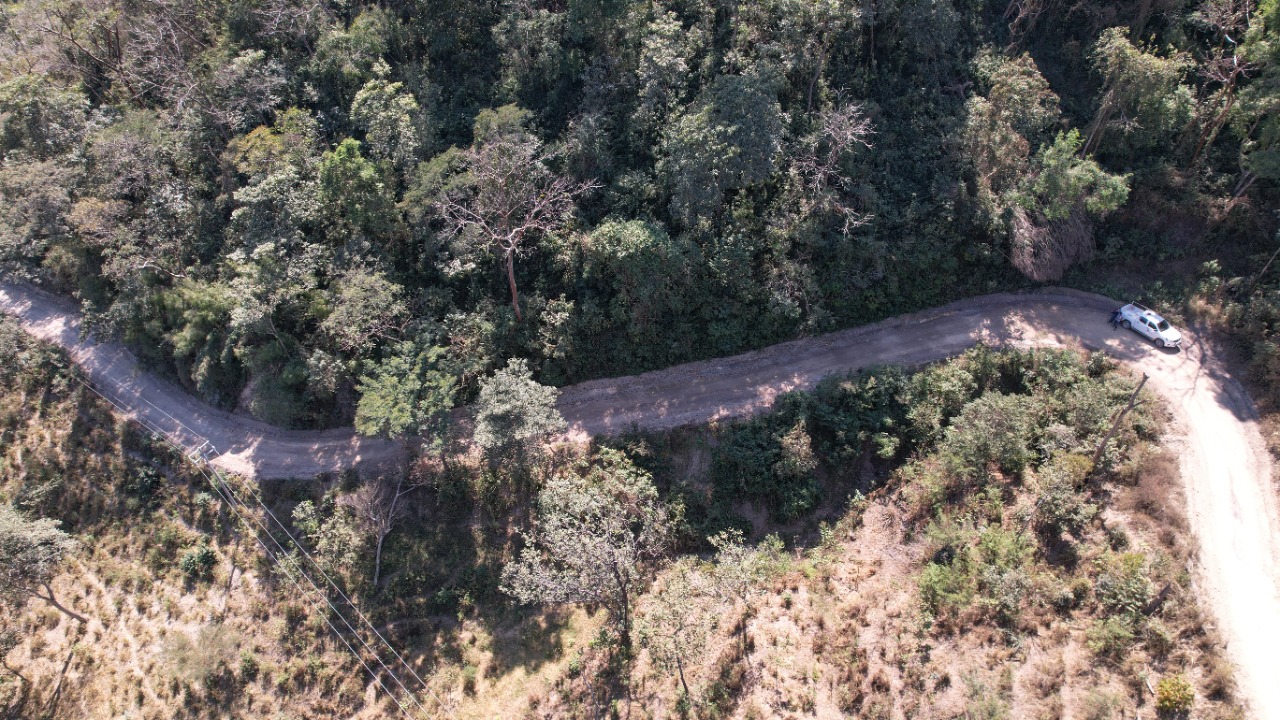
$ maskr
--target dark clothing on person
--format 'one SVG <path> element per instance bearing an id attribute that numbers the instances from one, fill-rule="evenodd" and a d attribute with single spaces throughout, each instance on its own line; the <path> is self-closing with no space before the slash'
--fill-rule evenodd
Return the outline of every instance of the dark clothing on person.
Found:
<path id="1" fill-rule="evenodd" d="M 1109 322 L 1113 328 L 1118 328 L 1120 324 L 1121 313 L 1121 309 L 1117 309 L 1112 312 Z"/>

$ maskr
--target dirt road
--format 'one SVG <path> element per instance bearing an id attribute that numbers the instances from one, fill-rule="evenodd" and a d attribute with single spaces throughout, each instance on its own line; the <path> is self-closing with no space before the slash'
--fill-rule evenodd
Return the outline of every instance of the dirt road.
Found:
<path id="1" fill-rule="evenodd" d="M 1059 289 L 1026 295 L 1000 294 L 965 300 L 925 312 L 815 338 L 804 339 L 729 358 L 690 364 L 630 377 L 594 381 L 563 389 L 559 406 L 574 434 L 582 437 L 637 428 L 660 429 L 747 414 L 766 408 L 781 391 L 809 387 L 831 372 L 888 363 L 914 364 L 943 358 L 981 341 L 1022 345 L 1082 344 L 1105 351 L 1151 376 L 1150 386 L 1167 399 L 1178 420 L 1173 442 L 1180 454 L 1192 528 L 1199 546 L 1197 579 L 1237 664 L 1240 688 L 1255 717 L 1280 720 L 1280 663 L 1274 659 L 1280 644 L 1280 532 L 1270 466 L 1249 397 L 1193 335 L 1181 352 L 1157 350 L 1130 332 L 1110 329 L 1105 314 L 1120 303 L 1105 298 Z M 171 384 L 139 370 L 135 359 L 120 345 L 79 339 L 79 316 L 72 304 L 28 287 L 0 282 L 0 310 L 17 316 L 28 331 L 67 349 L 93 382 L 130 414 L 193 449 L 207 438 L 219 452 L 214 462 L 227 470 L 264 477 L 306 476 L 356 465 L 382 464 L 403 456 L 404 445 L 360 438 L 349 429 L 316 432 L 286 431 L 210 407 Z"/>

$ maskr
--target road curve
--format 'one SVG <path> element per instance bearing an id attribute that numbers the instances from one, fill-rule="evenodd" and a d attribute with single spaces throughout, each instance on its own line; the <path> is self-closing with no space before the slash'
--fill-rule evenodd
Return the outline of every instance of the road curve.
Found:
<path id="1" fill-rule="evenodd" d="M 745 415 L 767 408 L 779 393 L 810 387 L 827 374 L 878 364 L 917 364 L 947 357 L 979 342 L 1025 346 L 1079 344 L 1104 351 L 1151 376 L 1149 386 L 1167 400 L 1177 419 L 1170 441 L 1180 455 L 1192 529 L 1198 543 L 1197 580 L 1236 664 L 1241 693 L 1255 717 L 1280 720 L 1280 663 L 1274 662 L 1274 649 L 1280 646 L 1280 533 L 1270 459 L 1263 446 L 1252 404 L 1242 388 L 1192 334 L 1183 352 L 1156 350 L 1132 333 L 1108 327 L 1105 313 L 1120 304 L 1113 300 L 1070 290 L 1049 289 L 1034 293 L 990 295 L 819 337 L 798 340 L 732 357 L 689 364 L 635 376 L 592 381 L 562 389 L 559 406 L 574 435 L 581 437 L 638 429 L 662 429 Z M 286 431 L 211 407 L 172 384 L 140 370 L 134 357 L 118 343 L 81 339 L 79 314 L 72 303 L 28 286 L 0 281 L 0 310 L 18 317 L 25 330 L 66 349 L 85 374 L 126 413 L 192 450 L 208 439 L 218 452 L 214 462 L 227 470 L 262 477 L 304 477 L 354 466 L 390 463 L 406 454 L 404 444 L 358 437 L 352 430 Z"/>

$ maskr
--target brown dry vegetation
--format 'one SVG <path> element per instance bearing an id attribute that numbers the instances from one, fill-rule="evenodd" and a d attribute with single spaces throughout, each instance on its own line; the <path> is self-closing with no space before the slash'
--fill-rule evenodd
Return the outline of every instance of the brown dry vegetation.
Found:
<path id="1" fill-rule="evenodd" d="M 978 544 L 984 529 L 1030 533 L 1038 471 L 1017 475 L 992 468 L 984 486 L 938 487 L 938 469 L 927 456 L 896 469 L 865 452 L 845 468 L 819 467 L 823 501 L 803 518 L 783 522 L 741 500 L 733 504 L 759 533 L 780 531 L 792 544 L 753 607 L 719 605 L 710 642 L 686 668 L 693 696 L 683 698 L 674 675 L 641 650 L 629 660 L 619 650 L 602 613 L 584 609 L 518 610 L 483 572 L 508 560 L 538 477 L 590 449 L 562 446 L 523 479 L 495 470 L 476 455 L 454 458 L 447 469 L 424 461 L 413 475 L 424 487 L 401 531 L 389 538 L 384 585 L 370 589 L 363 565 L 340 578 L 372 605 L 378 625 L 426 678 L 433 693 L 458 717 L 801 718 L 1113 718 L 1155 715 L 1152 689 L 1161 677 L 1183 673 L 1197 689 L 1196 718 L 1237 717 L 1230 667 L 1200 615 L 1187 567 L 1189 548 L 1181 485 L 1173 455 L 1157 446 L 1159 419 L 1147 412 L 1117 436 L 1126 451 L 1108 475 L 1085 482 L 1079 493 L 1102 510 L 1076 534 L 1036 543 L 1021 568 L 1028 582 L 1011 613 L 983 591 L 950 606 L 930 607 L 922 599 L 921 573 L 941 555 Z M 0 700 L 14 717 L 392 717 L 395 711 L 302 596 L 286 587 L 200 477 L 176 457 L 111 417 L 104 406 L 58 372 L 42 371 L 10 383 L 0 400 L 0 497 L 62 520 L 84 545 L 54 586 L 62 602 L 92 619 L 84 626 L 37 602 L 15 620 L 25 640 L 5 659 L 26 681 L 5 677 Z M 658 468 L 668 493 L 680 485 L 709 491 L 716 447 L 733 428 L 680 431 L 627 444 L 632 454 Z M 1141 555 L 1151 600 L 1127 621 L 1129 633 L 1103 634 L 1108 611 L 1097 589 L 1098 576 L 1122 557 Z M 344 478 L 263 486 L 266 501 L 285 515 L 301 499 L 321 500 L 343 491 Z M 217 560 L 206 578 L 185 577 L 180 557 L 205 545 Z M 849 491 L 873 485 L 882 487 L 846 504 Z"/>
<path id="2" fill-rule="evenodd" d="M 1124 454 L 1109 471 L 1088 477 L 1079 496 L 1100 510 L 1080 531 L 1050 538 L 1034 531 L 1037 472 L 1019 478 L 995 470 L 983 491 L 950 495 L 941 510 L 929 479 L 935 468 L 927 458 L 923 470 L 907 466 L 864 500 L 856 500 L 808 549 L 796 548 L 752 612 L 730 605 L 718 621 L 716 639 L 685 669 L 694 698 L 685 699 L 674 676 L 641 652 L 630 669 L 630 699 L 617 701 L 630 717 L 769 718 L 1156 718 L 1155 687 L 1161 678 L 1184 675 L 1196 690 L 1195 718 L 1243 718 L 1222 646 L 1202 616 L 1188 567 L 1192 550 L 1178 463 L 1163 443 L 1160 412 L 1150 408 L 1121 433 Z M 1012 613 L 1004 614 L 994 593 L 980 590 L 952 607 L 932 608 L 922 599 L 922 573 L 954 536 L 977 546 L 991 527 L 1012 535 L 1027 533 L 1034 546 L 1022 568 L 1029 584 Z M 609 709 L 596 701 L 608 693 L 606 655 L 602 650 L 583 662 L 600 673 L 562 679 L 555 696 L 528 717 L 593 717 Z M 682 431 L 651 442 L 675 451 L 668 464 L 678 474 L 698 465 L 708 443 L 703 434 Z M 1115 609 L 1101 576 L 1122 584 L 1126 559 L 1136 564 L 1144 590 L 1141 605 L 1129 613 Z M 741 622 L 747 623 L 745 650 L 735 635 Z"/>
<path id="3" fill-rule="evenodd" d="M 27 386 L 7 387 L 1 396 L 3 441 L 0 445 L 0 495 L 32 514 L 56 517 L 82 546 L 53 585 L 61 602 L 90 619 L 84 625 L 35 600 L 13 622 L 24 640 L 6 659 L 25 681 L 8 676 L 0 687 L 0 706 L 16 717 L 84 718 L 97 717 L 173 718 L 224 715 L 247 717 L 350 715 L 362 707 L 381 712 L 381 703 L 366 703 L 367 680 L 304 600 L 292 595 L 271 576 L 257 547 L 238 532 L 225 507 L 183 459 L 113 419 L 106 406 L 61 373 L 32 370 Z M 181 570 L 183 554 L 207 546 L 216 560 L 206 576 L 189 577 Z"/>
<path id="4" fill-rule="evenodd" d="M 1036 561 L 1036 593 L 1014 625 L 1003 625 L 976 607 L 942 623 L 922 609 L 916 583 L 933 547 L 918 531 L 899 488 L 877 492 L 864 507 L 854 508 L 823 546 L 793 555 L 789 569 L 775 579 L 748 624 L 748 652 L 739 653 L 733 633 L 741 610 L 724 616 L 718 637 L 691 674 L 701 696 L 689 714 L 707 718 L 1094 718 L 1155 717 L 1153 687 L 1164 674 L 1184 673 L 1198 690 L 1197 718 L 1243 717 L 1232 697 L 1231 671 L 1211 628 L 1204 625 L 1186 569 L 1185 520 L 1165 508 L 1181 504 L 1180 482 L 1162 451 L 1147 447 L 1151 460 L 1113 486 L 1097 488 L 1115 495 L 1116 503 L 1082 543 L 1091 547 L 1078 558 L 1076 573 L 1055 572 L 1042 558 Z M 1091 632 L 1105 615 L 1088 591 L 1100 557 L 1116 545 L 1148 557 L 1159 604 L 1144 615 L 1143 629 L 1111 653 L 1089 649 Z M 632 717 L 664 718 L 679 714 L 679 688 L 672 676 L 650 665 L 643 654 L 634 667 Z M 529 717 L 589 716 L 592 681 L 579 678 L 562 681 L 561 702 Z M 1075 607 L 1054 607 L 1053 593 L 1085 587 Z"/>
<path id="5" fill-rule="evenodd" d="M 150 440 L 140 429 L 113 417 L 108 406 L 55 365 L 56 353 L 25 340 L 18 373 L 0 379 L 0 501 L 16 503 L 28 515 L 56 518 L 82 545 L 52 585 L 60 602 L 90 619 L 84 626 L 38 600 L 4 623 L 22 638 L 0 671 L 0 717 L 67 719 L 107 717 L 164 718 L 378 718 L 398 716 L 393 702 L 379 689 L 317 610 L 322 598 L 296 589 L 272 567 L 262 550 L 200 473 L 164 444 Z M 426 681 L 430 690 L 419 694 L 427 716 L 446 712 L 460 718 L 501 716 L 527 708 L 529 689 L 552 685 L 597 634 L 602 618 L 577 609 L 513 612 L 505 599 L 471 598 L 468 590 L 439 601 L 430 592 L 491 560 L 498 564 L 514 527 L 493 521 L 494 513 L 522 518 L 521 509 L 502 497 L 508 488 L 475 455 L 455 458 L 443 485 L 455 480 L 480 499 L 456 513 L 448 489 L 414 498 L 407 521 L 417 532 L 392 534 L 383 596 L 370 597 L 364 564 L 336 575 Z M 311 481 L 270 483 L 257 488 L 275 512 L 285 518 L 299 500 L 336 496 L 351 478 L 319 478 Z M 207 575 L 184 574 L 182 557 L 207 546 L 214 561 Z M 422 462 L 413 477 L 421 483 L 442 472 L 438 465 Z M 463 547 L 477 556 L 466 560 L 436 550 Z M 444 568 L 426 568 L 428 557 Z"/>

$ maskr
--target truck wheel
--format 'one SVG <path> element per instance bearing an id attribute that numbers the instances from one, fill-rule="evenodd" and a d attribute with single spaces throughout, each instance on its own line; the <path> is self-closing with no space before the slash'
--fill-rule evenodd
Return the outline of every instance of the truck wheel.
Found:
<path id="1" fill-rule="evenodd" d="M 1132 323 L 1128 320 L 1124 320 L 1122 323 L 1123 327 L 1128 330 L 1132 330 Z"/>

